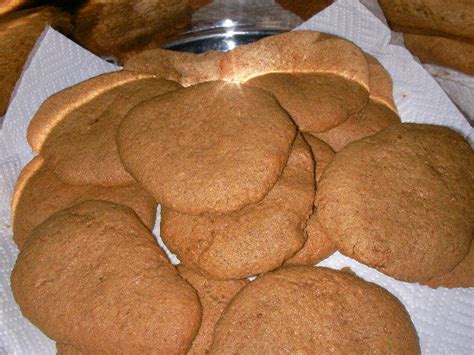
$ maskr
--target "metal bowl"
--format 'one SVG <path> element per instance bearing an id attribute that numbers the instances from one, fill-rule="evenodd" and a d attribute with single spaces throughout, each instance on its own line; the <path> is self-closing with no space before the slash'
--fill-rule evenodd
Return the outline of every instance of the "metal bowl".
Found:
<path id="1" fill-rule="evenodd" d="M 288 31 L 290 29 L 278 28 L 261 28 L 253 23 L 249 22 L 235 21 L 226 18 L 226 20 L 203 22 L 196 23 L 188 30 L 184 32 L 172 42 L 163 46 L 163 48 L 172 50 L 198 53 L 202 53 L 208 51 L 228 51 L 240 45 L 251 43 L 268 36 L 277 34 Z"/>

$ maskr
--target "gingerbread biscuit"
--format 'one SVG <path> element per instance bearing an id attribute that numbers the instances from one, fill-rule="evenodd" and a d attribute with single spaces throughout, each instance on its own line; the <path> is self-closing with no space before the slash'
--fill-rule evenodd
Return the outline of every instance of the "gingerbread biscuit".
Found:
<path id="1" fill-rule="evenodd" d="M 474 287 L 474 243 L 471 243 L 470 251 L 454 269 L 447 273 L 436 277 L 430 280 L 426 283 L 429 287 L 436 288 L 440 287 L 451 288 L 455 288 L 464 287 L 462 288 Z"/>
<path id="2" fill-rule="evenodd" d="M 372 136 L 353 142 L 337 153 L 320 181 L 316 195 L 319 221 L 340 252 L 399 280 L 415 282 L 423 282 L 451 271 L 465 256 L 471 246 L 474 202 L 474 154 L 470 146 L 460 135 L 445 127 L 415 124 L 399 124 L 390 127 Z"/>
<path id="3" fill-rule="evenodd" d="M 394 124 L 400 123 L 400 119 L 398 115 L 384 105 L 382 104 L 369 101 L 369 103 L 359 112 L 349 117 L 344 123 L 325 132 L 315 133 L 311 133 L 316 137 L 328 144 L 334 151 L 338 152 L 348 144 L 359 139 L 372 135 Z"/>
<path id="4" fill-rule="evenodd" d="M 123 186 L 105 187 L 90 185 L 71 186 L 63 183 L 45 166 L 41 157 L 37 156 L 23 169 L 17 181 L 12 200 L 12 216 L 13 238 L 15 242 L 20 248 L 34 227 L 40 224 L 55 213 L 84 201 L 91 200 L 103 200 L 127 206 L 135 211 L 147 228 L 152 229 L 155 223 L 157 205 L 153 198 L 144 191 L 135 183 Z"/>
<path id="5" fill-rule="evenodd" d="M 345 121 L 350 115 L 359 111 L 368 101 L 368 65 L 361 50 L 350 42 L 333 36 L 312 31 L 294 31 L 262 39 L 257 42 L 239 47 L 226 53 L 220 64 L 223 80 L 243 82 L 265 89 L 273 93 L 301 130 L 318 132 L 325 131 Z"/>
<path id="6" fill-rule="evenodd" d="M 121 71 L 96 77 L 71 87 L 52 96 L 45 101 L 33 118 L 28 129 L 28 140 L 34 151 L 38 152 L 45 159 L 45 163 L 62 181 L 73 185 L 92 184 L 105 186 L 124 185 L 135 181 L 124 168 L 119 157 L 115 140 L 116 130 L 123 116 L 133 107 L 141 102 L 165 93 L 180 87 L 177 83 L 156 78 L 151 75 Z"/>
<path id="7" fill-rule="evenodd" d="M 373 134 L 389 126 L 400 122 L 397 109 L 393 100 L 392 91 L 392 82 L 389 74 L 375 58 L 367 54 L 365 54 L 369 67 L 369 72 L 370 100 L 362 110 L 351 116 L 345 122 L 325 132 L 315 133 L 312 134 L 330 145 L 335 151 L 339 151 L 346 145 L 351 142 Z"/>
<path id="8" fill-rule="evenodd" d="M 103 55 L 116 56 L 120 57 L 124 52 L 133 51 L 138 51 L 151 45 L 158 46 L 165 43 L 191 20 L 190 11 L 187 0 L 149 0 L 138 3 L 132 3 L 127 1 L 115 0 L 104 1 L 100 0 L 87 0 L 82 3 L 75 15 L 75 23 L 74 38 L 81 44 L 93 52 Z"/>
<path id="9" fill-rule="evenodd" d="M 228 213 L 242 208 L 246 205 L 260 201 L 272 187 L 283 169 L 296 133 L 295 126 L 273 97 L 262 90 L 237 84 L 221 82 L 207 82 L 175 91 L 137 106 L 126 115 L 119 127 L 117 140 L 120 156 L 128 171 L 164 206 L 185 213 L 193 214 L 208 213 Z"/>
<path id="10" fill-rule="evenodd" d="M 282 174 L 265 198 L 257 204 L 249 205 L 234 213 L 223 215 L 210 214 L 195 216 L 180 213 L 164 208 L 162 209 L 161 226 L 161 237 L 171 251 L 175 253 L 186 266 L 208 277 L 216 279 L 239 279 L 269 271 L 279 267 L 302 247 L 306 239 L 304 228 L 311 212 L 314 198 L 314 175 L 313 160 L 309 147 L 299 135 L 294 144 L 288 162 Z"/>
<path id="11" fill-rule="evenodd" d="M 351 115 L 359 111 L 367 102 L 367 93 L 365 89 L 350 81 L 333 74 L 272 73 L 254 77 L 246 82 L 249 85 L 265 89 L 275 95 L 281 105 L 291 116 L 301 131 L 323 132 L 341 124 Z"/>
<path id="12" fill-rule="evenodd" d="M 197 335 L 194 340 L 191 348 L 187 354 L 190 355 L 194 354 L 199 355 L 208 353 L 210 347 L 215 326 L 226 306 L 232 299 L 244 286 L 248 284 L 249 280 L 233 280 L 219 281 L 208 279 L 202 276 L 183 265 L 178 265 L 177 267 L 181 276 L 194 287 L 198 294 L 202 307 L 202 319 L 201 326 Z"/>
<path id="13" fill-rule="evenodd" d="M 219 80 L 221 75 L 219 64 L 225 53 L 215 51 L 211 51 L 200 54 L 185 52 L 181 52 L 157 48 L 150 50 L 144 51 L 126 60 L 124 67 L 125 70 L 151 74 L 178 82 L 185 87 L 204 82 Z"/>
<path id="14" fill-rule="evenodd" d="M 325 268 L 316 268 L 302 266 L 285 268 L 259 277 L 244 288 L 236 295 L 224 312 L 216 326 L 210 354 L 274 354 L 283 352 L 290 354 L 339 353 L 364 353 L 419 354 L 420 350 L 417 334 L 408 314 L 398 299 L 381 287 L 363 280 L 349 273 Z"/>
<path id="15" fill-rule="evenodd" d="M 189 349 L 200 325 L 201 311 L 199 300 L 193 288 L 180 277 L 175 267 L 171 265 L 151 234 L 130 208 L 102 201 L 89 201 L 65 210 L 52 216 L 34 230 L 20 252 L 11 276 L 13 294 L 23 314 L 49 337 L 58 342 L 68 344 L 82 353 L 115 353 L 118 349 L 124 353 L 158 353 L 183 354 Z"/>
<path id="16" fill-rule="evenodd" d="M 0 91 L 0 118 L 5 113 L 13 90 L 29 54 L 40 35 L 48 24 L 67 35 L 71 32 L 73 26 L 70 16 L 65 12 L 53 7 L 47 6 L 14 13 L 0 17 L 0 76 L 1 80 Z M 0 13 L 3 7 L 0 3 Z"/>
<path id="17" fill-rule="evenodd" d="M 435 64 L 450 67 L 470 75 L 474 75 L 474 43 L 470 43 L 466 41 L 436 36 L 432 36 L 412 34 L 404 34 L 404 45 L 423 63 Z"/>
<path id="18" fill-rule="evenodd" d="M 314 206 L 313 212 L 307 222 L 305 232 L 307 235 L 307 239 L 303 247 L 291 258 L 286 261 L 284 265 L 314 265 L 329 256 L 336 251 L 334 244 L 321 227 L 317 219 L 316 206 Z M 326 168 L 333 158 L 335 153 L 330 146 L 308 133 L 303 136 L 311 148 L 315 162 L 315 171 L 316 185 Z"/>
<path id="19" fill-rule="evenodd" d="M 393 83 L 390 74 L 386 70 L 376 58 L 366 53 L 364 53 L 366 59 L 368 64 L 369 72 L 369 86 L 370 96 L 369 94 L 370 101 L 384 105 L 398 115 L 398 111 L 393 98 Z"/>
<path id="20" fill-rule="evenodd" d="M 456 37 L 462 37 L 472 41 L 474 38 L 474 8 L 471 0 L 454 0 L 447 2 L 439 0 L 379 0 L 379 3 L 392 29 L 399 32 L 413 33 L 429 35 L 446 35 Z"/>

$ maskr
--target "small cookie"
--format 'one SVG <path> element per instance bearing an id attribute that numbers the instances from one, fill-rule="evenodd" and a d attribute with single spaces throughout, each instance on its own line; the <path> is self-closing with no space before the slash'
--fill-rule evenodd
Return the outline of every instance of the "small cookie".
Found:
<path id="1" fill-rule="evenodd" d="M 11 94 L 20 75 L 30 52 L 40 35 L 44 30 L 47 24 L 67 35 L 72 31 L 73 27 L 70 15 L 63 11 L 54 7 L 48 6 L 43 7 L 39 7 L 29 10 L 21 11 L 6 15 L 0 15 L 0 76 L 1 80 L 0 91 L 0 117 L 3 116 L 7 109 Z M 11 4 L 5 4 L 7 9 L 1 9 L 4 4 L 0 4 L 0 14 L 15 4 Z"/>
<path id="2" fill-rule="evenodd" d="M 177 83 L 154 77 L 148 74 L 142 74 L 122 71 L 99 76 L 73 86 L 50 97 L 41 106 L 33 118 L 28 129 L 28 141 L 33 149 L 45 159 L 45 164 L 64 182 L 73 185 L 93 184 L 105 186 L 124 185 L 135 181 L 124 168 L 119 157 L 115 140 L 116 130 L 123 116 L 133 107 L 141 102 L 173 90 L 181 86 Z"/>
<path id="3" fill-rule="evenodd" d="M 194 287 L 198 294 L 202 307 L 202 319 L 201 326 L 197 335 L 194 340 L 191 348 L 187 354 L 190 355 L 194 354 L 199 355 L 208 353 L 210 347 L 215 326 L 226 306 L 232 299 L 243 287 L 250 282 L 247 280 L 233 280 L 219 281 L 208 279 L 194 272 L 183 265 L 178 265 L 177 267 L 181 276 Z"/>
<path id="4" fill-rule="evenodd" d="M 271 73 L 257 76 L 247 81 L 246 84 L 264 89 L 274 94 L 281 105 L 291 116 L 301 131 L 306 132 L 323 132 L 341 124 L 367 104 L 368 96 L 366 89 L 338 75 L 330 74 L 290 73 Z"/>
<path id="5" fill-rule="evenodd" d="M 220 68 L 219 63 L 225 53 L 215 51 L 211 51 L 200 54 L 185 52 L 181 52 L 157 48 L 145 51 L 131 57 L 125 62 L 124 69 L 130 71 L 152 74 L 170 80 L 178 82 L 185 87 L 208 81 L 220 80 Z"/>
<path id="6" fill-rule="evenodd" d="M 451 271 L 465 256 L 471 246 L 474 203 L 474 154 L 470 146 L 460 135 L 445 127 L 415 124 L 399 124 L 390 127 L 372 136 L 353 142 L 337 153 L 321 179 L 316 194 L 316 201 L 319 221 L 340 252 L 399 280 L 415 282 L 423 282 Z"/>
<path id="7" fill-rule="evenodd" d="M 366 53 L 363 53 L 366 59 L 368 64 L 369 74 L 369 87 L 370 95 L 369 97 L 371 101 L 384 105 L 390 109 L 395 113 L 398 114 L 398 111 L 393 98 L 393 83 L 390 74 L 386 70 L 376 58 Z"/>
<path id="8" fill-rule="evenodd" d="M 305 230 L 307 235 L 307 239 L 303 247 L 291 258 L 286 261 L 284 265 L 314 265 L 332 254 L 336 251 L 335 245 L 322 229 L 317 219 L 316 206 L 315 206 L 312 214 L 308 220 Z M 326 168 L 333 158 L 335 153 L 329 145 L 309 134 L 304 134 L 304 138 L 311 148 L 315 162 L 315 169 L 316 185 Z"/>
<path id="9" fill-rule="evenodd" d="M 282 174 L 268 194 L 259 203 L 247 206 L 236 212 L 224 215 L 206 214 L 197 216 L 187 215 L 163 208 L 161 219 L 161 237 L 172 252 L 176 253 L 183 264 L 207 277 L 215 279 L 239 279 L 269 271 L 279 267 L 302 247 L 306 239 L 304 228 L 311 212 L 314 199 L 314 171 L 312 154 L 302 137 L 298 136 L 294 144 L 287 164 Z"/>
<path id="10" fill-rule="evenodd" d="M 470 42 L 459 39 L 454 39 L 436 36 L 419 35 L 406 33 L 404 36 L 404 45 L 423 63 L 427 63 L 451 67 L 455 69 L 470 75 L 474 75 L 474 44 Z"/>
<path id="11" fill-rule="evenodd" d="M 301 131 L 323 132 L 345 121 L 350 115 L 359 111 L 368 101 L 369 77 L 368 65 L 362 51 L 349 41 L 314 31 L 294 31 L 264 38 L 254 43 L 238 47 L 226 53 L 220 63 L 222 79 L 261 87 L 273 93 L 292 117 Z"/>
<path id="12" fill-rule="evenodd" d="M 420 354 L 420 350 L 417 334 L 408 314 L 398 299 L 381 287 L 363 280 L 349 273 L 325 268 L 316 268 L 301 266 L 285 268 L 259 277 L 244 288 L 235 296 L 224 312 L 216 326 L 210 354 L 268 354 L 285 353 L 293 354 L 340 353 Z"/>
<path id="13" fill-rule="evenodd" d="M 397 109 L 393 100 L 392 91 L 392 82 L 389 74 L 375 58 L 367 54 L 365 54 L 369 67 L 369 72 L 370 100 L 364 108 L 351 116 L 344 122 L 338 126 L 324 132 L 317 133 L 313 132 L 314 135 L 328 144 L 336 151 L 338 151 L 351 142 L 373 134 L 391 125 L 400 123 Z"/>
<path id="14" fill-rule="evenodd" d="M 430 280 L 426 283 L 429 287 L 434 288 L 442 287 L 449 288 L 453 288 L 464 287 L 462 288 L 474 287 L 474 241 L 471 245 L 469 253 L 462 260 L 454 269 L 447 273 L 434 278 Z"/>
<path id="15" fill-rule="evenodd" d="M 82 3 L 76 12 L 74 36 L 76 41 L 97 54 L 120 57 L 124 52 L 133 51 L 138 51 L 151 45 L 158 46 L 165 43 L 191 20 L 190 11 L 187 0 L 149 0 L 137 3 L 119 0 L 87 0 Z"/>
<path id="16" fill-rule="evenodd" d="M 382 104 L 376 103 L 371 100 L 361 111 L 351 116 L 343 123 L 325 132 L 315 133 L 311 133 L 316 137 L 325 142 L 335 151 L 338 152 L 348 144 L 359 139 L 372 135 L 392 125 L 400 123 L 400 119 L 399 116 L 386 106 Z"/>
<path id="17" fill-rule="evenodd" d="M 144 191 L 135 183 L 123 186 L 105 187 L 90 185 L 71 186 L 63 183 L 45 166 L 41 157 L 37 156 L 29 163 L 25 167 L 18 178 L 12 200 L 12 216 L 13 238 L 15 242 L 20 248 L 34 227 L 40 224 L 55 213 L 84 201 L 91 200 L 103 200 L 127 206 L 135 211 L 147 228 L 152 229 L 155 223 L 157 205 L 153 198 Z"/>
<path id="18" fill-rule="evenodd" d="M 296 133 L 295 126 L 273 97 L 262 90 L 232 83 L 220 82 L 208 82 L 178 90 L 138 105 L 125 116 L 118 129 L 117 140 L 120 156 L 129 173 L 164 206 L 185 213 L 193 214 L 208 213 L 227 213 L 238 210 L 249 204 L 259 202 L 272 187 L 283 169 Z"/>
<path id="19" fill-rule="evenodd" d="M 123 353 L 185 353 L 190 347 L 200 325 L 201 317 L 201 307 L 197 295 L 192 287 L 180 277 L 175 267 L 171 265 L 151 234 L 129 208 L 102 201 L 89 201 L 65 210 L 52 216 L 34 230 L 23 246 L 12 272 L 11 281 L 13 294 L 23 314 L 49 337 L 58 342 L 68 344 L 82 353 L 116 353 L 118 348 Z"/>

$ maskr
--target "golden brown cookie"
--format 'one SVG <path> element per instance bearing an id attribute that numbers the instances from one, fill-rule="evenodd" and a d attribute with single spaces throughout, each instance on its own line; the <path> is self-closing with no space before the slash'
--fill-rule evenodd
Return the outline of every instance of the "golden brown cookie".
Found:
<path id="1" fill-rule="evenodd" d="M 105 187 L 90 185 L 73 186 L 63 183 L 45 166 L 41 157 L 37 156 L 23 169 L 17 181 L 12 200 L 12 216 L 13 238 L 15 242 L 20 248 L 34 227 L 40 224 L 55 213 L 84 201 L 91 200 L 103 200 L 127 206 L 135 211 L 147 228 L 152 229 L 155 223 L 157 205 L 153 198 L 144 191 L 135 183 L 123 186 Z"/>
<path id="2" fill-rule="evenodd" d="M 436 288 L 440 287 L 451 288 L 455 288 L 464 287 L 462 288 L 474 287 L 474 243 L 471 243 L 470 251 L 454 269 L 447 273 L 436 277 L 430 280 L 426 283 L 429 287 Z"/>
<path id="3" fill-rule="evenodd" d="M 448 2 L 441 0 L 378 0 L 390 25 L 395 30 L 401 32 L 414 33 L 432 35 L 447 35 L 463 37 L 474 41 L 474 7 L 471 0 L 452 0 Z"/>
<path id="4" fill-rule="evenodd" d="M 333 36 L 312 31 L 295 31 L 265 38 L 254 43 L 236 48 L 226 53 L 220 64 L 223 80 L 243 82 L 266 89 L 274 94 L 282 105 L 289 113 L 302 131 L 322 132 L 344 122 L 350 115 L 359 111 L 368 101 L 368 64 L 361 50 L 350 42 Z"/>
<path id="5" fill-rule="evenodd" d="M 105 186 L 124 185 L 135 181 L 124 168 L 119 157 L 115 140 L 116 130 L 123 116 L 133 107 L 141 102 L 181 87 L 177 83 L 156 78 L 151 75 L 122 71 L 99 76 L 73 86 L 50 97 L 41 106 L 33 118 L 28 129 L 28 141 L 33 149 L 43 157 L 47 166 L 63 181 L 73 185 L 92 184 Z"/>
<path id="6" fill-rule="evenodd" d="M 338 152 L 348 144 L 359 139 L 372 135 L 394 124 L 400 123 L 400 117 L 385 105 L 370 100 L 368 104 L 359 112 L 349 117 L 344 123 L 325 132 L 315 133 L 311 133 L 316 137 L 328 144 L 334 151 Z"/>
<path id="7" fill-rule="evenodd" d="M 211 51 L 200 54 L 185 52 L 181 52 L 157 48 L 150 50 L 144 51 L 134 56 L 132 56 L 125 62 L 124 69 L 130 71 L 153 74 L 166 79 L 178 82 L 185 87 L 203 82 L 219 80 L 221 75 L 220 70 L 220 63 L 225 53 L 215 51 Z"/>
<path id="8" fill-rule="evenodd" d="M 11 276 L 13 294 L 23 314 L 49 337 L 58 342 L 65 343 L 84 353 L 116 353 L 118 349 L 123 353 L 158 353 L 183 354 L 189 349 L 200 325 L 201 311 L 199 300 L 193 288 L 182 279 L 175 268 L 171 265 L 151 234 L 129 208 L 102 201 L 90 201 L 72 207 L 50 217 L 31 234 L 20 253 Z"/>
<path id="9" fill-rule="evenodd" d="M 63 33 L 67 34 L 72 31 L 72 24 L 70 16 L 67 13 L 56 8 L 47 6 L 18 12 L 0 17 L 0 117 L 5 113 L 13 90 L 29 54 L 40 35 L 48 24 Z M 0 12 L 2 6 L 0 3 Z"/>
<path id="10" fill-rule="evenodd" d="M 262 90 L 232 83 L 218 82 L 209 82 L 178 90 L 138 105 L 125 116 L 118 130 L 117 141 L 122 162 L 137 181 L 165 206 L 184 213 L 194 214 L 207 213 L 228 213 L 242 208 L 246 205 L 260 201 L 272 187 L 283 169 L 296 133 L 295 126 L 273 97 Z"/>
<path id="11" fill-rule="evenodd" d="M 376 58 L 366 53 L 364 53 L 366 59 L 368 64 L 369 72 L 369 81 L 370 101 L 384 105 L 398 115 L 398 111 L 393 98 L 393 83 L 390 75 Z"/>
<path id="12" fill-rule="evenodd" d="M 419 58 L 422 63 L 427 63 L 440 65 L 450 67 L 470 75 L 474 75 L 474 43 L 470 43 L 466 41 L 436 36 L 432 36 L 411 34 L 404 34 L 404 41 L 405 45 L 413 54 Z"/>
<path id="13" fill-rule="evenodd" d="M 263 275 L 248 285 L 237 294 L 226 309 L 217 324 L 210 354 L 267 354 L 286 353 L 290 354 L 341 353 L 419 354 L 420 350 L 417 334 L 408 314 L 399 300 L 383 288 L 345 272 L 324 268 L 316 268 L 300 266 L 286 268 Z"/>
<path id="14" fill-rule="evenodd" d="M 372 136 L 353 142 L 337 153 L 321 179 L 316 194 L 319 221 L 340 252 L 399 280 L 415 282 L 425 282 L 432 278 L 450 272 L 465 256 L 471 246 L 474 203 L 474 154 L 470 146 L 460 135 L 445 127 L 415 124 L 399 124 L 390 127 Z"/>
<path id="15" fill-rule="evenodd" d="M 194 354 L 199 355 L 208 353 L 210 347 L 215 326 L 226 306 L 232 299 L 249 281 L 247 280 L 233 280 L 219 281 L 208 279 L 191 270 L 183 265 L 178 265 L 178 270 L 181 276 L 194 287 L 198 294 L 202 307 L 202 319 L 201 326 L 197 335 L 194 340 L 191 348 L 187 354 L 190 355 Z"/>
<path id="16" fill-rule="evenodd" d="M 74 36 L 77 41 L 90 50 L 101 55 L 112 55 L 119 56 L 124 52 L 132 50 L 138 50 L 149 45 L 152 40 L 155 47 L 167 42 L 167 39 L 176 33 L 190 21 L 190 11 L 187 0 L 151 0 L 136 2 L 132 2 L 120 0 L 105 1 L 101 0 L 86 0 L 76 13 Z"/>
<path id="17" fill-rule="evenodd" d="M 305 230 L 307 239 L 303 247 L 292 257 L 285 262 L 285 265 L 314 265 L 332 254 L 336 251 L 334 244 L 322 229 L 317 219 L 316 206 L 314 206 L 313 212 L 307 222 Z M 307 133 L 303 136 L 311 148 L 315 162 L 315 171 L 316 185 L 326 168 L 333 158 L 335 153 L 330 146 L 310 134 Z"/>
<path id="18" fill-rule="evenodd" d="M 269 271 L 279 267 L 302 247 L 306 239 L 304 232 L 306 221 L 311 212 L 314 198 L 314 176 L 313 159 L 309 148 L 299 135 L 294 144 L 287 164 L 282 174 L 265 198 L 257 204 L 249 205 L 236 212 L 224 215 L 208 214 L 196 216 L 188 215 L 163 208 L 161 220 L 161 237 L 169 248 L 188 267 L 208 277 L 216 279 L 239 279 Z"/>
<path id="19" fill-rule="evenodd" d="M 56 355 L 83 355 L 83 353 L 77 349 L 70 345 L 63 343 L 56 342 L 56 348 L 57 352 Z"/>
<path id="20" fill-rule="evenodd" d="M 291 116 L 301 131 L 324 132 L 346 121 L 349 116 L 359 111 L 367 102 L 367 91 L 360 86 L 333 74 L 285 73 L 271 73 L 254 77 L 246 82 L 249 85 L 261 88 L 274 94 L 282 106 Z"/>
<path id="21" fill-rule="evenodd" d="M 367 54 L 365 54 L 369 67 L 369 72 L 370 100 L 364 108 L 351 116 L 343 123 L 325 132 L 316 133 L 312 131 L 312 134 L 330 145 L 335 151 L 339 151 L 346 145 L 351 142 L 373 134 L 393 124 L 400 123 L 397 109 L 393 100 L 392 91 L 392 82 L 389 74 L 375 58 Z"/>

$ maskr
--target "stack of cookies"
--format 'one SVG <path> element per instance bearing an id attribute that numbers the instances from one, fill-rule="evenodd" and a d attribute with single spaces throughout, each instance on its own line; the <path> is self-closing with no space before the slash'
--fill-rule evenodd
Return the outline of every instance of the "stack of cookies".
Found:
<path id="1" fill-rule="evenodd" d="M 392 98 L 390 76 L 377 61 L 346 40 L 315 32 L 293 32 L 267 38 L 226 53 L 188 54 L 157 49 L 145 52 L 129 60 L 122 71 L 96 77 L 51 96 L 39 109 L 28 128 L 28 142 L 38 155 L 25 167 L 17 182 L 12 205 L 14 239 L 21 251 L 12 274 L 12 289 L 23 314 L 58 344 L 58 353 L 282 353 L 347 352 L 419 353 L 418 337 L 409 316 L 401 303 L 384 289 L 361 280 L 350 272 L 311 267 L 337 250 L 400 280 L 450 287 L 473 286 L 471 250 L 474 200 L 474 153 L 464 138 L 444 127 L 401 123 Z M 182 262 L 177 268 L 171 265 L 151 234 L 157 205 L 161 205 L 161 238 Z"/>

